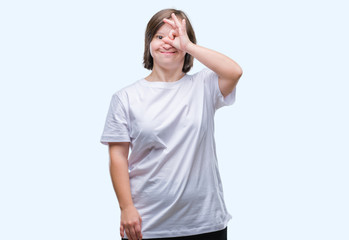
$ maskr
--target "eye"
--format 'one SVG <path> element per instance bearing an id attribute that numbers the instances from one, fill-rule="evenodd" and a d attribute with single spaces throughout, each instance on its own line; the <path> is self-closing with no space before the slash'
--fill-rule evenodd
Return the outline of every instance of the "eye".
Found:
<path id="1" fill-rule="evenodd" d="M 159 35 L 157 35 L 156 38 L 161 39 L 159 40 L 163 39 L 163 36 Z"/>

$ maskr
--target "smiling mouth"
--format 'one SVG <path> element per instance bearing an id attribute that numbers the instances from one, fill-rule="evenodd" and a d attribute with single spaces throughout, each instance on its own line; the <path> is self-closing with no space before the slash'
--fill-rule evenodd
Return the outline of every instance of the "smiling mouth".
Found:
<path id="1" fill-rule="evenodd" d="M 166 54 L 172 54 L 177 52 L 160 52 Z"/>

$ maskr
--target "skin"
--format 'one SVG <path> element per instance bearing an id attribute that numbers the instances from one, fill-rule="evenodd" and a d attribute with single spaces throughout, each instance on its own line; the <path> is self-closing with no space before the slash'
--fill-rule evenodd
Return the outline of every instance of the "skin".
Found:
<path id="1" fill-rule="evenodd" d="M 192 43 L 189 38 L 186 31 L 186 23 L 184 19 L 179 20 L 175 14 L 171 14 L 171 19 L 163 19 L 165 23 L 157 32 L 151 42 L 150 49 L 154 61 L 152 73 L 144 79 L 150 81 L 156 81 L 171 82 L 179 80 L 185 75 L 182 71 L 182 67 L 184 63 L 184 55 L 188 53 L 217 74 L 218 78 L 219 87 L 223 96 L 227 96 L 236 86 L 242 74 L 242 69 L 235 61 L 224 55 L 213 50 Z M 130 187 L 128 168 L 128 164 L 129 142 L 119 142 L 117 143 L 109 143 L 110 165 L 110 172 L 114 189 L 118 199 L 121 212 L 120 231 L 120 236 L 123 237 L 125 231 L 130 240 L 142 239 L 141 227 L 142 219 L 139 213 L 133 204 Z"/>
<path id="2" fill-rule="evenodd" d="M 185 75 L 182 71 L 182 67 L 184 63 L 185 52 L 180 49 L 176 48 L 170 44 L 169 44 L 164 41 L 169 40 L 170 35 L 173 31 L 172 27 L 168 24 L 164 24 L 157 32 L 154 36 L 150 44 L 150 51 L 153 58 L 153 69 L 150 75 L 144 79 L 151 81 L 159 81 L 170 82 L 178 80 Z"/>
<path id="3" fill-rule="evenodd" d="M 121 213 L 120 226 L 120 236 L 124 237 L 126 231 L 127 236 L 132 240 L 142 239 L 141 228 L 142 219 L 136 208 L 135 208 L 132 200 L 130 186 L 128 168 L 129 142 L 116 142 L 114 143 L 109 143 L 110 167 L 110 172 L 113 186 L 118 200 Z"/>
<path id="4" fill-rule="evenodd" d="M 184 52 L 189 54 L 213 71 L 218 75 L 218 79 L 219 87 L 223 96 L 226 97 L 236 86 L 243 72 L 241 68 L 235 61 L 228 57 L 220 53 L 215 51 L 195 44 L 191 42 L 187 34 L 186 29 L 186 24 L 185 19 L 179 20 L 175 14 L 171 14 L 172 19 L 164 19 L 163 21 L 168 24 L 172 27 L 168 37 L 163 39 L 164 43 L 171 45 L 177 49 Z"/>

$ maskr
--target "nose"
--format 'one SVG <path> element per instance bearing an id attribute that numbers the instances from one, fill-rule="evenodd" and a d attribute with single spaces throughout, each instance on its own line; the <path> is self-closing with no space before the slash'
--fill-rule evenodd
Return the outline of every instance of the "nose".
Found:
<path id="1" fill-rule="evenodd" d="M 172 48 L 172 46 L 166 43 L 163 45 L 163 48 L 166 50 L 168 50 Z"/>

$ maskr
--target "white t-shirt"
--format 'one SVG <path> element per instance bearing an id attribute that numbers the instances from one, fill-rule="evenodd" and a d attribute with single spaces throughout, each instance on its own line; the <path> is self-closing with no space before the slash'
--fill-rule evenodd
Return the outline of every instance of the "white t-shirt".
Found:
<path id="1" fill-rule="evenodd" d="M 142 233 L 144 238 L 154 238 L 184 236 L 205 233 L 224 229 L 231 217 L 227 210 L 224 202 L 222 185 L 218 167 L 214 134 L 214 113 L 220 107 L 233 104 L 235 100 L 236 88 L 224 98 L 219 88 L 217 74 L 210 69 L 206 68 L 195 74 L 191 75 L 187 74 L 176 82 L 150 82 L 143 78 L 125 87 L 113 94 L 107 116 L 103 133 L 100 142 L 106 145 L 110 142 L 130 142 L 131 152 L 128 161 L 131 192 L 134 205 L 142 217 Z"/>

